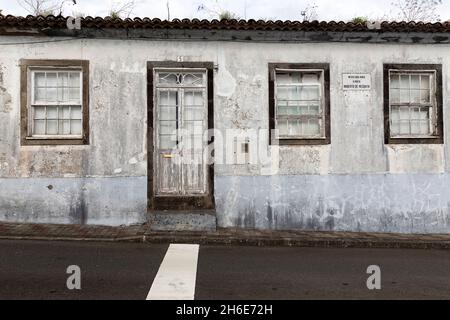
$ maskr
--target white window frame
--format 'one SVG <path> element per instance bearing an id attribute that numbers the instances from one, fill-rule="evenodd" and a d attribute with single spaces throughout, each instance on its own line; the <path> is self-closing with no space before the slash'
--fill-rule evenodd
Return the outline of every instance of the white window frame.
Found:
<path id="1" fill-rule="evenodd" d="M 72 139 L 82 139 L 84 135 L 84 105 L 83 86 L 84 72 L 82 68 L 76 67 L 53 67 L 49 66 L 41 67 L 34 67 L 32 66 L 28 68 L 27 88 L 28 86 L 27 95 L 28 95 L 27 102 L 28 124 L 27 122 L 28 133 L 26 139 L 31 140 L 35 139 L 39 140 L 52 139 L 58 140 L 59 139 L 63 140 Z M 79 73 L 80 104 L 54 102 L 36 103 L 35 98 L 35 73 L 45 73 L 47 72 L 58 72 Z M 34 106 L 77 106 L 81 107 L 81 134 L 77 135 L 69 134 L 62 134 L 50 135 L 52 134 L 38 135 L 34 134 Z M 59 125 L 59 117 L 58 119 L 58 127 Z"/>
<path id="2" fill-rule="evenodd" d="M 292 69 L 276 68 L 273 70 L 274 74 L 274 100 L 275 104 L 274 106 L 275 128 L 278 133 L 275 139 L 284 140 L 305 140 L 324 139 L 326 138 L 326 134 L 325 89 L 325 69 L 310 68 Z M 277 75 L 283 73 L 320 73 L 319 94 L 319 113 L 321 116 L 310 115 L 306 115 L 292 116 L 296 119 L 308 119 L 312 118 L 321 120 L 319 121 L 320 128 L 320 134 L 316 135 L 280 135 L 278 128 L 278 88 L 284 86 L 288 87 L 291 86 L 309 86 L 300 83 L 282 84 L 278 84 L 277 79 Z"/>
<path id="3" fill-rule="evenodd" d="M 437 110 L 438 106 L 437 99 L 437 70 L 394 69 L 389 69 L 389 82 L 388 86 L 389 94 L 389 120 L 390 128 L 389 132 L 390 138 L 397 139 L 415 139 L 413 138 L 435 139 L 438 133 L 438 117 Z M 431 132 L 428 134 L 393 134 L 392 129 L 392 107 L 401 107 L 403 106 L 409 108 L 409 113 L 411 113 L 411 108 L 429 108 L 430 110 L 429 127 Z M 430 94 L 430 103 L 411 103 L 411 75 L 415 75 L 419 76 L 424 75 L 430 76 L 429 86 Z M 410 101 L 406 103 L 400 101 L 397 103 L 392 103 L 391 82 L 392 76 L 393 74 L 398 75 L 400 80 L 402 75 L 406 75 L 410 77 L 409 90 Z"/>

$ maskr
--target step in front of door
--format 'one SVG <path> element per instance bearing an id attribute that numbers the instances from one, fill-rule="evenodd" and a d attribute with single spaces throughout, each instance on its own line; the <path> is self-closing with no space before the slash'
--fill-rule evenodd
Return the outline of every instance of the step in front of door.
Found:
<path id="1" fill-rule="evenodd" d="M 150 229 L 157 231 L 215 231 L 217 224 L 215 210 L 195 210 L 191 211 L 150 211 Z"/>

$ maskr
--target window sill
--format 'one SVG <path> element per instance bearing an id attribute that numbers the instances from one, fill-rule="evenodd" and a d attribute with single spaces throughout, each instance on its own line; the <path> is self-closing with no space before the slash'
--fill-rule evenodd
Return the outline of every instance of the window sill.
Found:
<path id="1" fill-rule="evenodd" d="M 408 138 L 402 137 L 396 137 L 388 138 L 385 142 L 385 144 L 444 144 L 444 140 L 443 137 L 438 136 L 435 136 L 431 137 L 412 137 Z"/>
<path id="2" fill-rule="evenodd" d="M 331 142 L 330 138 L 310 138 L 308 139 L 275 139 L 271 141 L 271 145 L 278 145 L 282 146 L 291 145 L 327 145 L 331 143 Z"/>
<path id="3" fill-rule="evenodd" d="M 56 145 L 88 145 L 89 143 L 86 138 L 78 136 L 50 136 L 52 137 L 46 136 L 34 136 L 30 137 L 26 137 L 22 141 L 23 146 Z"/>

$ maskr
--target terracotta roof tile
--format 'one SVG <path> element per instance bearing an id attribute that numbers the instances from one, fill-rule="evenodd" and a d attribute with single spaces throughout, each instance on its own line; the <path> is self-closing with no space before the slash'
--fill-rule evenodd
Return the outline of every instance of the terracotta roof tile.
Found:
<path id="1" fill-rule="evenodd" d="M 279 20 L 275 21 L 253 20 L 223 20 L 175 19 L 171 21 L 163 20 L 156 18 L 152 19 L 148 18 L 129 18 L 125 19 L 106 17 L 88 17 L 82 18 L 82 27 L 87 28 L 111 28 L 162 29 L 188 29 L 227 30 L 281 31 L 300 31 L 331 32 L 366 32 L 370 30 L 364 23 L 340 22 L 333 21 L 327 22 L 312 21 L 310 22 L 290 21 L 283 21 Z M 53 28 L 55 29 L 66 28 L 66 17 L 60 16 L 29 16 L 25 17 L 8 15 L 0 15 L 0 27 L 37 28 Z M 389 32 L 408 33 L 412 32 L 439 33 L 450 33 L 450 22 L 436 23 L 414 22 L 388 22 L 386 21 L 381 23 L 381 29 L 377 32 Z"/>

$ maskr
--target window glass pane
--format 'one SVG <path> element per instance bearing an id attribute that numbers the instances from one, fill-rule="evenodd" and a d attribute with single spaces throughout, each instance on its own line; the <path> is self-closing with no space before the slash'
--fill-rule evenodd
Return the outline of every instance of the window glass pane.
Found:
<path id="1" fill-rule="evenodd" d="M 68 101 L 69 96 L 68 92 L 68 88 L 59 87 L 57 90 L 58 98 L 58 102 L 60 102 L 64 103 Z"/>
<path id="2" fill-rule="evenodd" d="M 400 78 L 400 87 L 404 89 L 409 89 L 410 85 L 409 80 L 409 75 L 401 75 Z"/>
<path id="3" fill-rule="evenodd" d="M 409 118 L 409 107 L 400 107 L 399 110 L 399 116 L 400 120 L 409 120 L 410 116 Z"/>
<path id="4" fill-rule="evenodd" d="M 400 88 L 400 86 L 399 75 L 393 74 L 391 74 L 390 87 L 392 89 L 396 89 Z"/>
<path id="5" fill-rule="evenodd" d="M 430 88 L 430 76 L 428 75 L 421 75 L 421 89 L 425 89 L 429 90 Z"/>
<path id="6" fill-rule="evenodd" d="M 277 84 L 297 84 L 301 83 L 301 73 L 299 72 L 294 72 L 292 73 L 278 73 L 276 76 L 276 78 Z"/>
<path id="7" fill-rule="evenodd" d="M 410 124 L 409 120 L 401 120 L 400 123 L 400 134 L 409 134 L 410 132 Z"/>
<path id="8" fill-rule="evenodd" d="M 37 135 L 45 135 L 45 120 L 35 120 L 34 123 L 34 134 Z"/>
<path id="9" fill-rule="evenodd" d="M 37 72 L 34 74 L 35 80 L 35 87 L 45 87 L 46 83 L 45 77 L 45 73 L 43 72 Z"/>
<path id="10" fill-rule="evenodd" d="M 420 90 L 418 90 L 412 89 L 411 92 L 411 101 L 409 102 L 416 103 L 420 103 L 420 94 L 421 94 Z"/>
<path id="11" fill-rule="evenodd" d="M 289 100 L 296 99 L 297 95 L 297 88 L 295 87 L 278 87 L 277 90 L 277 99 L 285 100 Z"/>
<path id="12" fill-rule="evenodd" d="M 67 87 L 69 82 L 68 80 L 69 76 L 69 73 L 67 72 L 59 72 L 58 75 L 58 86 L 61 87 Z"/>
<path id="13" fill-rule="evenodd" d="M 309 119 L 305 124 L 305 134 L 310 135 L 319 135 L 320 133 L 320 126 L 319 119 Z"/>
<path id="14" fill-rule="evenodd" d="M 421 119 L 420 124 L 421 129 L 420 134 L 427 135 L 427 134 L 431 134 L 430 128 L 429 125 L 429 121 L 423 120 L 422 121 Z"/>
<path id="15" fill-rule="evenodd" d="M 310 105 L 309 108 L 309 114 L 314 115 L 319 115 L 320 111 L 320 109 L 319 105 Z"/>
<path id="16" fill-rule="evenodd" d="M 400 101 L 400 90 L 398 89 L 391 89 L 390 92 L 390 99 L 391 103 L 399 103 Z"/>
<path id="17" fill-rule="evenodd" d="M 74 135 L 81 135 L 82 133 L 82 121 L 80 120 L 72 120 L 70 121 L 71 125 L 71 134 Z"/>
<path id="18" fill-rule="evenodd" d="M 305 84 L 309 84 L 320 83 L 320 73 L 303 73 L 302 78 L 302 83 Z"/>
<path id="19" fill-rule="evenodd" d="M 290 120 L 288 121 L 289 135 L 294 136 L 298 136 L 302 135 L 302 128 L 301 124 L 299 120 Z"/>
<path id="20" fill-rule="evenodd" d="M 47 134 L 51 135 L 55 135 L 58 134 L 58 121 L 56 120 L 47 120 Z"/>
<path id="21" fill-rule="evenodd" d="M 66 134 L 66 135 L 70 134 L 70 121 L 68 120 L 60 120 L 59 123 L 59 128 L 60 134 Z"/>
<path id="22" fill-rule="evenodd" d="M 409 89 L 401 89 L 400 92 L 400 103 L 408 103 L 410 102 L 409 93 Z"/>
<path id="23" fill-rule="evenodd" d="M 58 119 L 58 107 L 54 106 L 48 106 L 47 109 L 47 119 Z"/>
<path id="24" fill-rule="evenodd" d="M 70 107 L 60 107 L 60 114 L 62 119 L 70 119 Z"/>
<path id="25" fill-rule="evenodd" d="M 319 91 L 319 87 L 317 86 L 303 86 L 305 87 L 301 87 L 301 92 L 300 99 L 303 100 L 314 100 L 318 101 L 320 97 Z"/>
<path id="26" fill-rule="evenodd" d="M 419 117 L 418 118 L 423 120 L 424 119 L 429 119 L 429 116 L 430 108 L 420 108 L 419 115 Z"/>
<path id="27" fill-rule="evenodd" d="M 428 90 L 421 90 L 420 95 L 421 93 L 420 102 L 423 103 L 430 103 L 430 91 Z"/>
<path id="28" fill-rule="evenodd" d="M 392 107 L 391 112 L 391 120 L 396 121 L 400 120 L 399 109 L 398 107 Z"/>
<path id="29" fill-rule="evenodd" d="M 284 136 L 288 135 L 288 121 L 286 120 L 278 120 L 277 123 L 277 128 L 279 131 L 279 135 Z"/>
<path id="30" fill-rule="evenodd" d="M 393 121 L 392 123 L 391 121 L 390 131 L 391 129 L 391 134 L 394 135 L 398 135 L 400 132 L 400 125 L 398 121 Z"/>
<path id="31" fill-rule="evenodd" d="M 44 103 L 46 99 L 46 89 L 44 88 L 35 88 L 35 102 L 38 103 Z"/>
<path id="32" fill-rule="evenodd" d="M 82 111 L 80 106 L 76 106 L 78 107 L 71 107 L 71 119 L 75 119 L 75 120 L 77 119 L 81 120 L 82 118 Z"/>
<path id="33" fill-rule="evenodd" d="M 57 86 L 57 73 L 55 72 L 47 72 L 46 75 L 47 79 L 46 80 L 46 86 L 49 87 L 56 88 Z"/>
<path id="34" fill-rule="evenodd" d="M 411 89 L 420 89 L 420 76 L 418 75 L 411 75 Z"/>
<path id="35" fill-rule="evenodd" d="M 46 112 L 45 107 L 34 107 L 34 118 L 37 119 L 45 119 L 46 117 Z"/>
<path id="36" fill-rule="evenodd" d="M 411 134 L 417 135 L 420 134 L 421 130 L 420 129 L 420 122 L 417 120 L 411 120 Z"/>
<path id="37" fill-rule="evenodd" d="M 80 86 L 80 81 L 81 73 L 79 72 L 71 72 L 70 75 L 69 81 L 69 85 L 70 87 L 74 87 L 79 88 Z"/>
<path id="38" fill-rule="evenodd" d="M 79 88 L 69 88 L 69 100 L 74 103 L 79 104 L 81 103 L 81 93 Z"/>
<path id="39" fill-rule="evenodd" d="M 57 88 L 55 87 L 53 88 L 48 88 L 46 89 L 47 93 L 45 101 L 48 102 L 56 102 L 57 100 Z"/>

